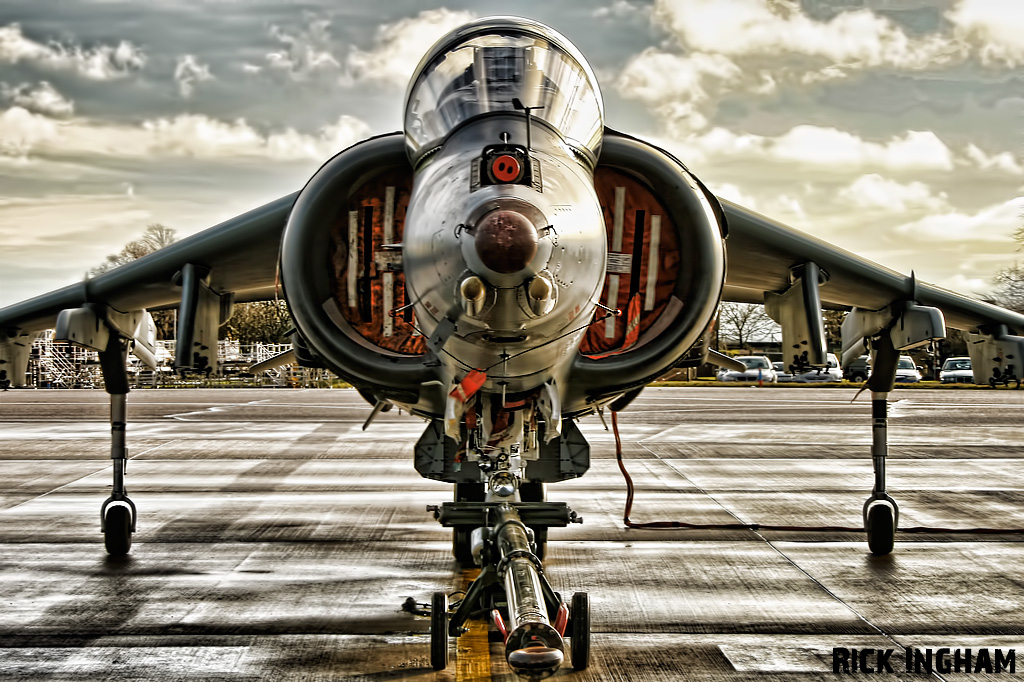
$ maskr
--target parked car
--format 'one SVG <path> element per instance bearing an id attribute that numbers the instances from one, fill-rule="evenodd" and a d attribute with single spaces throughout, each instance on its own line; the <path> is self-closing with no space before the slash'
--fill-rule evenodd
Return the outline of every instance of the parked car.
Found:
<path id="1" fill-rule="evenodd" d="M 792 381 L 802 383 L 814 383 L 841 382 L 843 379 L 843 372 L 839 365 L 839 361 L 836 355 L 832 353 L 827 353 L 827 367 L 816 368 L 794 375 Z"/>
<path id="2" fill-rule="evenodd" d="M 965 356 L 947 358 L 943 364 L 939 374 L 941 383 L 974 383 L 974 376 L 970 358 Z"/>
<path id="3" fill-rule="evenodd" d="M 777 381 L 777 376 L 768 357 L 762 356 L 740 356 L 732 358 L 746 365 L 746 370 L 742 372 L 734 370 L 721 369 L 716 377 L 720 381 L 761 381 L 773 383 Z"/>
<path id="4" fill-rule="evenodd" d="M 916 366 L 912 358 L 908 356 L 900 356 L 897 365 L 895 382 L 900 383 L 915 383 L 921 381 L 922 375 L 920 371 Z"/>
<path id="5" fill-rule="evenodd" d="M 789 382 L 793 381 L 793 375 L 787 371 L 783 362 L 773 362 L 772 365 L 776 375 L 776 382 Z"/>
<path id="6" fill-rule="evenodd" d="M 870 374 L 871 365 L 870 364 L 870 356 L 865 354 L 860 356 L 852 361 L 844 370 L 844 378 L 855 383 L 860 383 L 866 381 Z"/>

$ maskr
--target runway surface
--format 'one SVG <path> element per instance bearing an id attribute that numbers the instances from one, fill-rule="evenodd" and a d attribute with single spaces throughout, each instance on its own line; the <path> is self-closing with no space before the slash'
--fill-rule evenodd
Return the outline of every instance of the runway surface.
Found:
<path id="1" fill-rule="evenodd" d="M 360 428 L 370 409 L 352 390 L 148 390 L 130 393 L 127 485 L 141 515 L 130 558 L 110 561 L 104 553 L 98 511 L 111 483 L 106 394 L 101 391 L 9 391 L 0 396 L 0 679 L 97 680 L 513 680 L 499 651 L 477 628 L 451 645 L 457 660 L 443 673 L 429 669 L 428 620 L 400 610 L 407 596 L 427 602 L 432 591 L 465 588 L 467 579 L 450 558 L 450 532 L 435 523 L 424 507 L 451 499 L 449 486 L 418 477 L 410 453 L 424 426 L 419 418 L 385 412 L 366 433 Z M 545 570 L 562 595 L 587 590 L 592 602 L 592 666 L 583 673 L 561 670 L 557 678 L 581 680 L 832 680 L 832 647 L 895 649 L 889 680 L 922 678 L 903 671 L 903 647 L 1015 648 L 1024 654 L 1024 535 L 899 534 L 893 555 L 872 558 L 860 533 L 627 530 L 622 523 L 624 486 L 614 460 L 614 440 L 595 417 L 580 422 L 592 448 L 592 469 L 584 478 L 549 488 L 549 499 L 567 501 L 586 522 L 551 532 Z M 620 420 L 627 464 L 638 487 L 632 520 L 860 527 L 861 506 L 872 486 L 870 402 L 850 389 L 648 388 Z M 901 503 L 901 526 L 1024 528 L 1024 390 L 901 390 L 891 394 L 889 492 Z M 934 679 L 977 679 L 980 675 L 951 673 Z"/>

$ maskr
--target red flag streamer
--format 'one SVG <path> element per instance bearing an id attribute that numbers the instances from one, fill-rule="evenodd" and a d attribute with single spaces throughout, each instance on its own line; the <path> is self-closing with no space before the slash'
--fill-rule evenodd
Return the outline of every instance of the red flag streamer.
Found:
<path id="1" fill-rule="evenodd" d="M 456 399 L 459 403 L 464 403 L 476 393 L 484 384 L 487 378 L 486 371 L 475 369 L 468 373 L 458 385 L 451 391 L 450 396 Z"/>

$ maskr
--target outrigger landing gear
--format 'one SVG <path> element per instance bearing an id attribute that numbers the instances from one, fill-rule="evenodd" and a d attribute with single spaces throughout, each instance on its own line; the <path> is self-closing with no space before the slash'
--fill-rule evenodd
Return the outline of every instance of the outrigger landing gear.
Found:
<path id="1" fill-rule="evenodd" d="M 126 493 L 125 480 L 127 458 L 126 435 L 127 395 L 129 391 L 126 364 L 127 345 L 115 334 L 111 334 L 106 349 L 99 353 L 100 362 L 106 391 L 110 394 L 111 454 L 113 473 L 112 493 L 101 505 L 101 531 L 104 535 L 106 551 L 112 556 L 119 557 L 129 553 L 136 526 L 137 511 L 135 505 Z"/>
<path id="2" fill-rule="evenodd" d="M 531 680 L 540 680 L 554 674 L 564 661 L 564 636 L 571 639 L 573 668 L 580 670 L 589 664 L 589 600 L 585 592 L 574 595 L 571 610 L 549 584 L 531 538 L 535 533 L 531 528 L 563 527 L 583 520 L 563 503 L 535 502 L 469 502 L 461 501 L 427 508 L 444 527 L 480 528 L 479 545 L 472 548 L 482 567 L 480 575 L 470 585 L 461 603 L 449 620 L 445 595 L 441 592 L 434 593 L 431 616 L 431 664 L 436 671 L 445 668 L 448 662 L 448 637 L 460 637 L 466 630 L 464 624 L 472 615 L 489 617 L 495 625 L 495 635 L 504 643 L 506 661 L 518 676 Z"/>
<path id="3" fill-rule="evenodd" d="M 874 484 L 872 494 L 864 504 L 863 515 L 869 549 L 873 555 L 885 555 L 891 553 L 894 547 L 895 531 L 898 526 L 899 510 L 897 503 L 886 491 L 887 423 L 887 393 L 872 393 L 872 410 L 873 424 L 872 457 L 874 473 Z"/>

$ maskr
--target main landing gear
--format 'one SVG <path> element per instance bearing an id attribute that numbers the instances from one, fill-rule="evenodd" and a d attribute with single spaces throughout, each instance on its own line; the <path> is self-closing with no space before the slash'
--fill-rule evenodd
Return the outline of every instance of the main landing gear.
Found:
<path id="1" fill-rule="evenodd" d="M 895 539 L 895 533 L 898 526 L 899 510 L 897 503 L 886 491 L 887 423 L 887 393 L 872 393 L 872 406 L 873 432 L 871 453 L 874 473 L 874 483 L 872 493 L 863 506 L 863 515 L 869 549 L 873 555 L 887 555 L 893 551 Z"/>
<path id="2" fill-rule="evenodd" d="M 442 525 L 456 529 L 453 551 L 457 559 L 467 554 L 482 567 L 480 575 L 472 582 L 457 609 L 449 618 L 447 595 L 436 591 L 431 602 L 431 666 L 438 671 L 448 666 L 449 637 L 459 637 L 467 631 L 465 624 L 469 618 L 484 616 L 495 625 L 488 638 L 503 642 L 506 662 L 518 676 L 531 680 L 540 680 L 554 674 L 564 661 L 565 637 L 570 639 L 572 667 L 579 671 L 589 665 L 590 612 L 588 594 L 577 592 L 568 606 L 548 583 L 538 551 L 537 530 L 583 522 L 565 503 L 535 502 L 482 502 L 462 500 L 457 488 L 457 501 L 428 509 Z M 471 538 L 469 547 L 460 544 L 459 527 Z"/>
<path id="3" fill-rule="evenodd" d="M 110 396 L 111 454 L 113 473 L 112 493 L 103 503 L 100 511 L 101 521 L 101 530 L 104 535 L 106 552 L 114 558 L 128 555 L 132 542 L 132 535 L 136 529 L 137 510 L 134 503 L 126 494 L 125 479 L 127 458 L 126 431 L 127 394 L 129 390 L 126 363 L 127 345 L 115 334 L 111 334 L 107 348 L 99 353 L 100 362 L 106 390 Z"/>

